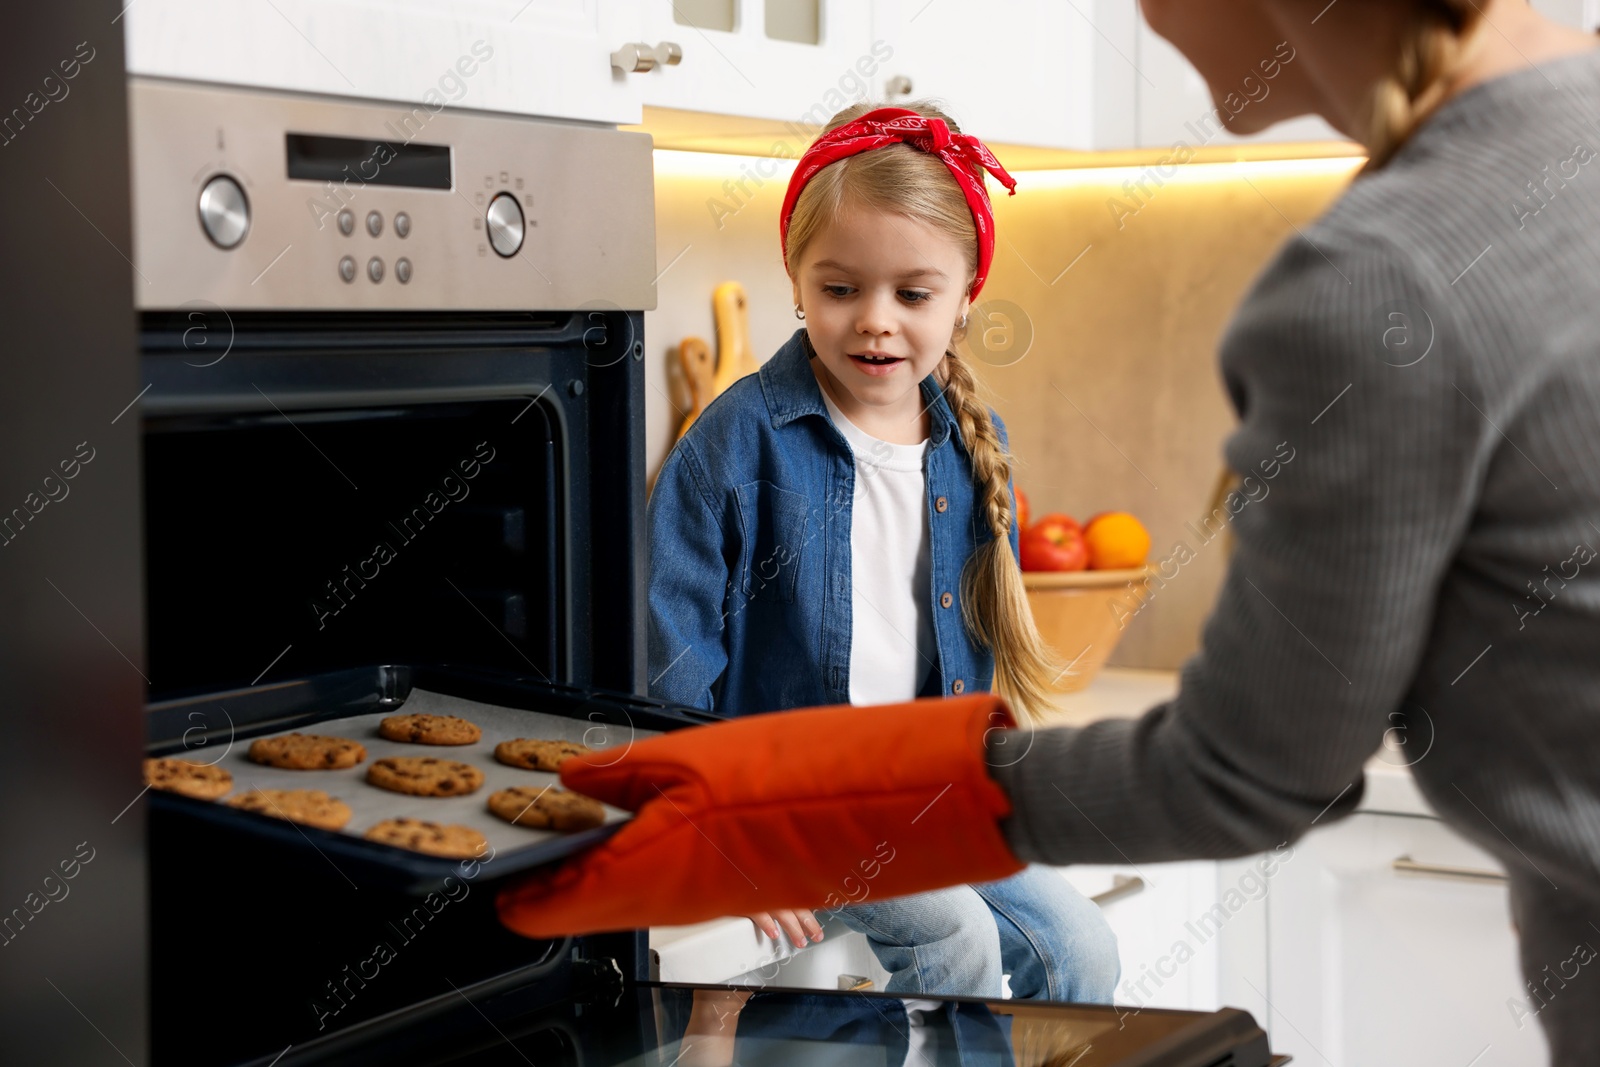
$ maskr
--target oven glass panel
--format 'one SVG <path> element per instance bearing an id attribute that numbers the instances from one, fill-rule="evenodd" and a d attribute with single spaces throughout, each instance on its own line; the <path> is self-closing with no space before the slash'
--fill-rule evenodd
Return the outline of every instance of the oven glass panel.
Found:
<path id="1" fill-rule="evenodd" d="M 1185 1012 L 1134 1012 L 1099 1006 L 920 998 L 904 999 L 882 995 L 676 986 L 664 984 L 643 987 L 653 993 L 660 1045 L 639 1055 L 603 1061 L 616 1067 L 644 1067 L 658 1063 L 691 1062 L 703 1067 L 827 1064 L 831 1067 L 882 1067 L 960 1065 L 1105 1067 L 1126 1062 L 1140 1050 L 1193 1026 L 1201 1016 Z"/>
<path id="2" fill-rule="evenodd" d="M 454 663 L 501 668 L 557 679 L 559 616 L 560 446 L 542 407 L 517 399 L 338 411 L 290 411 L 220 417 L 173 417 L 146 421 L 145 466 L 151 700 L 197 691 L 253 685 L 271 665 L 271 678 L 295 677 L 367 663 Z"/>

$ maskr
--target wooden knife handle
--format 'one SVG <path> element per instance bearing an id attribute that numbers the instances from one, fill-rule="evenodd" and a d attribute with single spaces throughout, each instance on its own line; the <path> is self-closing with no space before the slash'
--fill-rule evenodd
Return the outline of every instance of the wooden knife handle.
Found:
<path id="1" fill-rule="evenodd" d="M 684 434 L 717 393 L 714 388 L 715 366 L 711 350 L 707 342 L 697 337 L 688 337 L 683 340 L 678 349 L 678 359 L 685 379 L 689 384 L 690 405 L 678 432 L 679 438 Z"/>
<path id="2" fill-rule="evenodd" d="M 717 286 L 713 294 L 713 308 L 718 350 L 713 395 L 718 395 L 735 381 L 759 369 L 759 364 L 754 357 L 750 341 L 748 318 L 748 300 L 744 287 L 738 282 L 730 281 Z"/>

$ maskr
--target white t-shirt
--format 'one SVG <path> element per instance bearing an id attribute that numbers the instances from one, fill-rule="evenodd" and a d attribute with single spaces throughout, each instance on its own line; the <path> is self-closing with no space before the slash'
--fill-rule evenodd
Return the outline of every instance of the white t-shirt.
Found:
<path id="1" fill-rule="evenodd" d="M 851 530 L 852 622 L 848 695 L 852 704 L 898 703 L 915 698 L 937 661 L 937 648 L 931 616 L 931 529 L 927 510 L 925 460 L 928 444 L 904 445 L 885 442 L 866 433 L 850 421 L 823 390 L 829 415 L 852 449 L 856 468 Z"/>

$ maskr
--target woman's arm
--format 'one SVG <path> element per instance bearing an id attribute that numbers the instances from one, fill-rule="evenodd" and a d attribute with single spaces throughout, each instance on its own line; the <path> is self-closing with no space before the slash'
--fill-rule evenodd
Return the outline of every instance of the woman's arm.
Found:
<path id="1" fill-rule="evenodd" d="M 648 594 L 650 694 L 655 698 L 714 711 L 714 687 L 729 664 L 724 634 L 729 571 L 727 544 L 737 526 L 724 522 L 718 506 L 721 496 L 711 484 L 691 437 L 687 436 L 676 445 L 661 468 L 648 505 L 651 574 Z"/>
<path id="2" fill-rule="evenodd" d="M 1022 731 L 996 696 L 942 698 L 870 710 L 848 707 L 760 715 L 649 739 L 604 766 L 577 756 L 562 763 L 562 779 L 571 788 L 640 814 L 609 842 L 554 871 L 516 882 L 499 897 L 501 919 L 529 937 L 691 921 L 768 907 L 815 907 L 845 878 L 872 877 L 873 892 L 887 898 L 956 883 L 999 880 L 1030 859 L 1056 863 L 1133 862 L 1247 854 L 1268 849 L 1354 807 L 1361 795 L 1362 767 L 1399 710 L 1427 646 L 1438 590 L 1474 510 L 1479 479 L 1496 441 L 1458 329 L 1442 292 L 1389 246 L 1328 238 L 1293 244 L 1243 310 L 1224 357 L 1224 370 L 1243 423 L 1227 447 L 1231 464 L 1254 479 L 1229 510 L 1239 545 L 1199 655 L 1186 666 L 1180 696 L 1136 721 L 1107 721 L 1079 730 Z M 1398 301 L 1411 310 L 1409 326 L 1388 318 Z M 1415 347 L 1390 334 L 1407 328 Z"/>
<path id="3" fill-rule="evenodd" d="M 1472 379 L 1461 309 L 1453 312 L 1445 283 L 1390 243 L 1367 236 L 1293 241 L 1242 309 L 1224 349 L 1223 371 L 1242 423 L 1227 445 L 1227 461 L 1246 481 L 1226 509 L 1237 546 L 1199 653 L 1185 665 L 1178 698 L 1135 721 L 1110 721 L 990 744 L 997 777 L 1017 806 L 1006 832 L 1020 858 L 1053 863 L 1143 861 L 1245 854 L 1272 847 L 1354 807 L 1362 795 L 1363 767 L 1402 707 L 1429 638 L 1437 591 L 1469 523 L 1496 432 L 1472 404 L 1488 408 Z M 1190 556 L 1224 551 L 1220 537 L 1205 545 L 1186 535 Z"/>

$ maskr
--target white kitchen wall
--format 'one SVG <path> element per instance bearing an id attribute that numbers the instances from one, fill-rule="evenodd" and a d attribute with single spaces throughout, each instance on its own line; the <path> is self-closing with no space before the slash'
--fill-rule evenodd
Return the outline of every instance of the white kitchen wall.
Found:
<path id="1" fill-rule="evenodd" d="M 651 479 L 674 441 L 683 413 L 672 405 L 668 366 L 677 345 L 687 336 L 698 336 L 715 345 L 711 300 L 714 286 L 733 279 L 748 289 L 751 342 L 757 361 L 766 361 L 801 324 L 795 319 L 790 285 L 783 267 L 778 235 L 778 215 L 792 166 L 787 160 L 662 151 L 656 152 L 656 190 L 658 298 L 657 310 L 646 313 L 647 375 L 647 469 Z M 807 144 L 801 139 L 792 146 L 797 156 Z"/>

